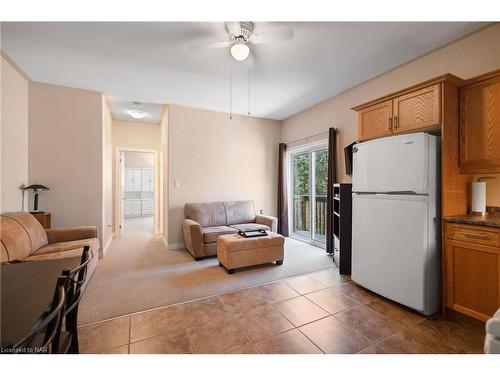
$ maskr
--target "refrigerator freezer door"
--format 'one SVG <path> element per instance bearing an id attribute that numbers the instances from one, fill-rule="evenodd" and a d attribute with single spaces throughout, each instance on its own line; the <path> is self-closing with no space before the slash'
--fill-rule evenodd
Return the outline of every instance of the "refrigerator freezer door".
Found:
<path id="1" fill-rule="evenodd" d="M 414 192 L 418 194 L 427 194 L 429 187 L 429 143 L 436 144 L 433 136 L 423 133 L 411 134 L 384 138 L 358 144 L 353 151 L 353 192 Z"/>
<path id="2" fill-rule="evenodd" d="M 352 260 L 352 279 L 357 283 L 381 295 L 419 311 L 429 314 L 437 311 L 439 285 L 435 283 L 439 279 L 431 276 L 436 273 L 437 264 L 430 264 L 430 262 L 438 262 L 437 257 L 430 257 L 428 252 L 436 250 L 429 246 L 429 235 L 434 235 L 434 231 L 429 229 L 429 208 L 429 204 L 426 196 L 402 195 L 359 195 L 353 194 Z"/>

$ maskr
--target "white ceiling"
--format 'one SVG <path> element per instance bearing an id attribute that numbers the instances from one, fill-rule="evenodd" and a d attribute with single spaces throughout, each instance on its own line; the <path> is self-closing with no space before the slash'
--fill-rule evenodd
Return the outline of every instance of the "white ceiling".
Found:
<path id="1" fill-rule="evenodd" d="M 284 23 L 294 29 L 293 40 L 251 46 L 251 57 L 241 64 L 233 60 L 228 49 L 209 49 L 193 50 L 192 45 L 200 42 L 224 40 L 227 36 L 223 22 L 97 23 L 2 23 L 2 48 L 33 80 L 99 91 L 107 95 L 112 102 L 169 103 L 229 112 L 229 70 L 233 77 L 233 113 L 248 114 L 248 66 L 252 64 L 251 116 L 278 119 L 284 119 L 330 97 L 484 26 L 484 23 L 459 22 L 425 23 L 380 23 L 302 22 Z M 266 32 L 280 26 L 280 23 L 256 23 L 256 32 Z"/>
<path id="2" fill-rule="evenodd" d="M 137 122 L 151 124 L 159 124 L 160 122 L 163 106 L 162 104 L 146 103 L 141 103 L 139 107 L 135 107 L 133 102 L 129 101 L 118 100 L 114 99 L 115 100 L 110 100 L 111 110 L 112 110 L 113 118 L 120 121 L 124 121 Z M 139 110 L 145 113 L 145 117 L 141 119 L 136 119 L 131 116 L 128 112 L 130 110 Z"/>

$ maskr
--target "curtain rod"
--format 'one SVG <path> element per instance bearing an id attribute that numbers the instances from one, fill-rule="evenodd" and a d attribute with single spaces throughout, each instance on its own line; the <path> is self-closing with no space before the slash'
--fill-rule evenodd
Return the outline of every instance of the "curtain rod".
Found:
<path id="1" fill-rule="evenodd" d="M 286 146 L 306 140 L 307 141 L 313 138 L 315 138 L 323 135 L 327 135 L 329 134 L 329 130 L 313 135 L 302 138 L 288 142 L 286 142 Z M 340 133 L 340 131 L 338 128 L 334 128 L 336 134 Z"/>

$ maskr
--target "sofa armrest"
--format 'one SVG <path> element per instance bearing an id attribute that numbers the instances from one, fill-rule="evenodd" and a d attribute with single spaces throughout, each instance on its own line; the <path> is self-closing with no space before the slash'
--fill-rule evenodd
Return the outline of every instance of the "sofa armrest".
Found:
<path id="1" fill-rule="evenodd" d="M 272 232 L 277 232 L 278 218 L 272 216 L 264 215 L 256 215 L 256 223 L 268 226 Z"/>
<path id="2" fill-rule="evenodd" d="M 48 229 L 46 229 L 49 244 L 63 242 L 72 241 L 91 238 L 98 238 L 97 227 L 93 226 L 79 226 L 79 227 Z"/>
<path id="3" fill-rule="evenodd" d="M 197 222 L 193 220 L 189 219 L 184 219 L 182 227 L 185 246 L 188 251 L 195 257 L 202 255 L 203 251 L 203 234 L 201 225 Z"/>

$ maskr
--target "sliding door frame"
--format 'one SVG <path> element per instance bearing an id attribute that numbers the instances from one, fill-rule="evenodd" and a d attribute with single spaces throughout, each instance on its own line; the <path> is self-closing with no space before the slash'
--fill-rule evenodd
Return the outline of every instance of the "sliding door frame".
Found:
<path id="1" fill-rule="evenodd" d="M 316 186 L 312 184 L 315 180 L 315 161 L 312 156 L 314 152 L 324 150 L 328 151 L 328 139 L 325 138 L 321 140 L 307 143 L 293 147 L 288 147 L 286 154 L 287 177 L 288 209 L 289 235 L 292 238 L 326 249 L 326 241 L 319 241 L 313 237 L 315 237 L 315 224 L 316 206 L 315 202 L 316 194 Z M 309 237 L 294 234 L 294 173 L 292 165 L 292 159 L 294 155 L 304 154 L 305 153 L 309 153 L 309 188 L 310 206 L 309 210 L 310 220 Z"/>

